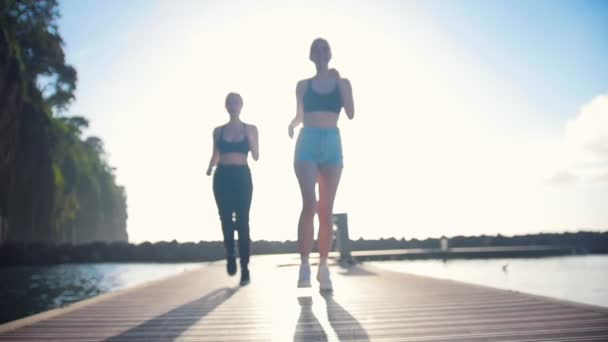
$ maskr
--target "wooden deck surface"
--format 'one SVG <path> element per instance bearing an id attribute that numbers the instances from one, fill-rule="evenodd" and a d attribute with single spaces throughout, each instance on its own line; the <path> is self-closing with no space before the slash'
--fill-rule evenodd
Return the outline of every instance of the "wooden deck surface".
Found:
<path id="1" fill-rule="evenodd" d="M 251 267 L 252 283 L 245 287 L 238 287 L 238 277 L 228 277 L 221 262 L 130 289 L 93 298 L 62 309 L 54 310 L 0 326 L 0 341 L 307 341 L 600 341 L 608 341 L 608 309 L 462 283 L 381 270 L 364 264 L 346 269 L 333 266 L 334 294 L 321 294 L 314 286 L 310 289 L 296 289 L 297 258 L 267 256 L 253 258 Z"/>

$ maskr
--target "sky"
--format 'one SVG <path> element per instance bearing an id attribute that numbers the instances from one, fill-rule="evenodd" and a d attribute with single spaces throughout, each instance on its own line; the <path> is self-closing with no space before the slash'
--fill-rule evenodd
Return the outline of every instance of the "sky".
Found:
<path id="1" fill-rule="evenodd" d="M 253 240 L 295 240 L 301 199 L 293 168 L 294 140 L 289 139 L 286 128 L 295 113 L 295 86 L 298 80 L 314 76 L 314 65 L 307 59 L 311 40 L 322 36 L 329 41 L 334 56 L 330 64 L 352 82 L 356 111 L 352 122 L 343 113 L 339 122 L 343 141 L 345 165 L 333 212 L 348 214 L 350 235 L 352 239 L 407 238 L 492 234 L 511 235 L 533 233 L 608 229 L 608 39 L 608 4 L 604 1 L 331 1 L 258 1 L 62 0 L 60 26 L 68 62 L 78 70 L 76 101 L 64 115 L 83 115 L 91 121 L 86 135 L 96 135 L 104 140 L 109 164 L 116 168 L 117 182 L 127 188 L 129 218 L 127 228 L 131 242 L 221 240 L 219 219 L 211 189 L 212 179 L 204 174 L 210 158 L 213 128 L 229 119 L 223 105 L 226 93 L 236 91 L 245 99 L 241 119 L 258 127 L 260 135 L 260 161 L 250 160 L 254 189 L 250 221 Z"/>

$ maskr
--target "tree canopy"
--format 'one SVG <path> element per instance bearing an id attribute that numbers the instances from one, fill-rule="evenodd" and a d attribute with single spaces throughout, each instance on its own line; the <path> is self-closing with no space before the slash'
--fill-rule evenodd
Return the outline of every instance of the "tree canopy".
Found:
<path id="1" fill-rule="evenodd" d="M 126 222 L 127 214 L 125 189 L 116 184 L 113 169 L 107 163 L 102 140 L 97 137 L 82 137 L 89 123 L 85 117 L 66 114 L 75 96 L 77 73 L 73 67 L 66 63 L 63 40 L 58 31 L 59 8 L 57 0 L 3 0 L 0 6 L 0 241 L 53 242 L 127 241 Z"/>

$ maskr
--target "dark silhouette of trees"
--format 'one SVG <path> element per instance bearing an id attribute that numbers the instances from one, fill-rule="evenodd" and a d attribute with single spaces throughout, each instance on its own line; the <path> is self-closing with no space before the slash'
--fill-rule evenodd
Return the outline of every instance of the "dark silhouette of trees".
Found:
<path id="1" fill-rule="evenodd" d="M 224 249 L 222 241 L 207 241 L 180 243 L 172 241 L 166 242 L 131 244 L 124 242 L 115 242 L 111 243 L 97 242 L 75 245 L 69 243 L 57 244 L 33 243 L 7 243 L 0 246 L 0 265 L 50 264 L 70 262 L 194 262 L 224 260 Z M 489 247 L 512 246 L 545 246 L 562 247 L 567 253 L 586 254 L 608 254 L 608 232 L 583 232 L 552 234 L 535 234 L 506 237 L 501 235 L 491 236 L 486 235 L 469 237 L 459 236 L 450 239 L 450 247 Z M 431 238 L 423 240 L 413 239 L 390 239 L 370 240 L 360 239 L 352 241 L 353 250 L 414 249 L 426 249 L 419 257 L 430 258 L 441 258 L 446 256 L 436 252 L 440 246 L 440 239 Z M 297 253 L 297 241 L 252 241 L 252 254 L 270 254 Z M 543 253 L 516 252 L 508 253 L 509 257 L 563 255 L 562 250 L 557 254 L 551 252 Z M 458 257 L 488 257 L 492 254 L 477 255 L 473 252 L 468 254 L 462 254 Z"/>

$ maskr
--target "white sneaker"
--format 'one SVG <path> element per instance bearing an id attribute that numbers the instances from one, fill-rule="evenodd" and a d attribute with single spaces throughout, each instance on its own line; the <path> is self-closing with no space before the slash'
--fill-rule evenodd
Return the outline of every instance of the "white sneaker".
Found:
<path id="1" fill-rule="evenodd" d="M 333 289 L 329 269 L 327 265 L 319 265 L 318 269 L 317 278 L 318 282 L 319 280 L 319 286 L 321 291 L 330 291 Z"/>
<path id="2" fill-rule="evenodd" d="M 299 271 L 298 288 L 300 288 L 311 287 L 311 283 L 310 279 L 311 273 L 310 265 L 307 263 L 305 264 L 301 264 L 300 267 Z"/>

